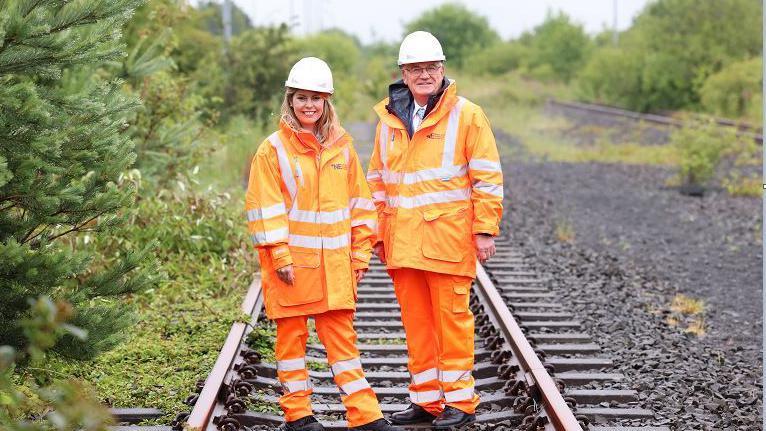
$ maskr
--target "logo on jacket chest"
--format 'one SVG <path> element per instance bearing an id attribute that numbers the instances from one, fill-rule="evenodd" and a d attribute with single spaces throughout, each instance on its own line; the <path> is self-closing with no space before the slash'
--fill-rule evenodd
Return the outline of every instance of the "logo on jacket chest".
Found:
<path id="1" fill-rule="evenodd" d="M 340 170 L 347 169 L 347 165 L 344 163 L 332 163 L 331 165 L 333 169 L 338 170 Z"/>
<path id="2" fill-rule="evenodd" d="M 445 134 L 432 132 L 425 137 L 428 139 L 437 140 L 441 140 L 445 138 Z"/>

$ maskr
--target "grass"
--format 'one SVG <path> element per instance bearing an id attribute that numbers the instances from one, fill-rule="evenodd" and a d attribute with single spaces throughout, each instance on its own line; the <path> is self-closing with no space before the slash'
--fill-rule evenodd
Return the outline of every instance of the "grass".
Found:
<path id="1" fill-rule="evenodd" d="M 567 220 L 556 220 L 555 225 L 555 233 L 556 239 L 560 242 L 572 243 L 575 239 L 575 233 L 574 228 L 571 223 Z"/>
<path id="2" fill-rule="evenodd" d="M 734 173 L 722 180 L 722 184 L 723 186 L 731 196 L 748 197 L 761 197 L 763 192 L 762 178 L 754 176 L 742 176 L 736 173 Z"/>
<path id="3" fill-rule="evenodd" d="M 54 375 L 77 377 L 92 385 L 100 401 L 111 407 L 155 407 L 167 413 L 154 423 L 168 423 L 178 412 L 191 410 L 183 402 L 191 393 L 197 380 L 203 379 L 212 368 L 232 323 L 249 320 L 241 312 L 240 306 L 257 265 L 254 254 L 247 238 L 243 212 L 244 191 L 234 182 L 235 176 L 218 178 L 221 185 L 228 182 L 227 193 L 220 193 L 192 178 L 182 187 L 175 185 L 160 192 L 146 191 L 125 233 L 121 233 L 120 240 L 142 244 L 154 239 L 159 243 L 155 253 L 165 280 L 152 289 L 126 297 L 123 301 L 136 310 L 137 323 L 124 333 L 124 341 L 113 349 L 89 361 L 75 361 L 53 356 L 47 366 Z M 200 169 L 204 173 L 223 161 L 216 158 Z"/>
<path id="4" fill-rule="evenodd" d="M 596 137 L 595 142 L 587 145 L 574 143 L 567 135 L 574 125 L 563 117 L 552 117 L 544 115 L 542 109 L 547 98 L 571 99 L 573 95 L 571 89 L 561 84 L 545 84 L 526 79 L 515 72 L 501 77 L 459 78 L 458 87 L 462 94 L 478 104 L 484 109 L 493 125 L 514 136 L 521 142 L 526 157 L 557 162 L 579 163 L 592 162 L 634 164 L 677 165 L 676 149 L 664 145 L 652 146 L 641 145 L 637 142 L 640 133 L 634 133 L 635 142 L 615 141 L 608 129 L 592 126 L 588 126 L 577 132 L 590 134 Z M 512 157 L 517 156 L 513 149 L 501 143 L 501 151 Z"/>
<path id="5" fill-rule="evenodd" d="M 671 326 L 678 327 L 682 327 L 684 331 L 699 337 L 704 336 L 706 332 L 705 326 L 705 314 L 706 306 L 704 301 L 700 299 L 696 299 L 682 294 L 677 294 L 673 299 L 669 308 L 671 313 L 666 317 L 666 323 Z"/>

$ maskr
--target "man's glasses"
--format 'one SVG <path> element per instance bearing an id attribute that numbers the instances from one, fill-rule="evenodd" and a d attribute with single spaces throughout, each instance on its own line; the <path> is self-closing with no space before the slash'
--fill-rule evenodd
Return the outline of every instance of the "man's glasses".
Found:
<path id="1" fill-rule="evenodd" d="M 429 75 L 433 75 L 437 73 L 441 68 L 441 64 L 432 64 L 425 67 L 410 67 L 404 68 L 405 71 L 416 76 L 420 76 L 425 70 Z"/>

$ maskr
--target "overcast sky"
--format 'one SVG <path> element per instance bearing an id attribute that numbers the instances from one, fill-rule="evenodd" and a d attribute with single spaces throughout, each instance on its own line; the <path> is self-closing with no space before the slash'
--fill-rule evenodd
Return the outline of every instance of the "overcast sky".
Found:
<path id="1" fill-rule="evenodd" d="M 292 23 L 297 34 L 303 34 L 318 31 L 324 28 L 337 27 L 356 35 L 365 43 L 380 40 L 395 42 L 401 41 L 404 24 L 419 16 L 422 12 L 446 2 L 442 0 L 378 0 L 374 1 L 352 0 L 233 0 L 235 4 L 246 12 L 256 25 L 284 22 Z M 544 21 L 547 10 L 562 10 L 576 21 L 584 25 L 587 32 L 594 34 L 606 28 L 611 28 L 614 17 L 614 5 L 617 4 L 617 27 L 623 29 L 629 27 L 633 18 L 650 0 L 465 0 L 457 2 L 463 4 L 469 9 L 488 18 L 491 26 L 505 39 L 516 37 Z"/>

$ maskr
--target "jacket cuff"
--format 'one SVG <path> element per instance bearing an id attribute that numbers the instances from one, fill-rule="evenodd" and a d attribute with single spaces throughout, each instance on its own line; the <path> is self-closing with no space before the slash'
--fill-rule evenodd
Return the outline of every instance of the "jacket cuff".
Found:
<path id="1" fill-rule="evenodd" d="M 286 244 L 271 247 L 269 251 L 274 265 L 275 270 L 294 263 L 293 262 L 289 249 L 289 248 Z"/>
<path id="2" fill-rule="evenodd" d="M 495 226 L 483 224 L 474 224 L 472 231 L 474 235 L 479 234 L 487 234 L 493 237 L 499 235 L 499 226 L 495 225 Z"/>
<path id="3" fill-rule="evenodd" d="M 352 270 L 364 269 L 368 269 L 369 267 L 368 262 L 364 261 L 360 261 L 355 259 L 351 261 L 351 266 Z"/>

